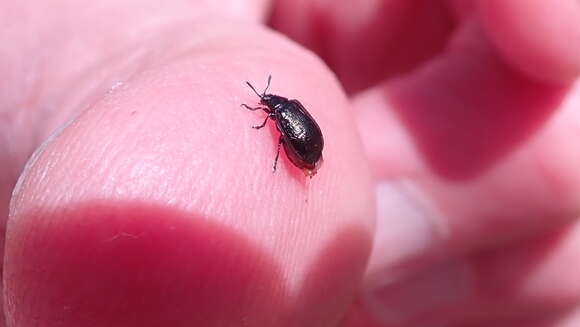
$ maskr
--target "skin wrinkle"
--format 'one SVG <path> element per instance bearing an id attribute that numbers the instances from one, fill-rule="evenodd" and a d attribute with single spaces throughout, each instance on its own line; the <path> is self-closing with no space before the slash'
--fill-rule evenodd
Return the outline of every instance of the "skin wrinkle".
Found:
<path id="1" fill-rule="evenodd" d="M 145 55 L 149 57 L 152 55 L 145 54 L 141 48 L 137 46 L 138 52 L 136 53 L 142 52 L 136 58 L 135 55 L 128 55 L 132 58 L 124 62 L 122 61 L 121 67 L 127 64 L 134 67 L 128 70 L 131 71 L 130 75 L 133 75 L 135 71 L 141 70 L 145 70 L 143 64 L 139 64 L 142 66 L 136 66 L 131 62 L 150 62 L 147 66 L 151 66 L 151 59 L 142 60 Z M 111 97 L 115 97 L 115 95 L 120 89 L 115 91 L 106 93 L 101 90 L 106 89 L 110 89 L 102 87 L 103 83 L 99 83 L 101 84 L 96 84 L 97 86 L 96 90 L 86 92 L 86 94 L 89 94 L 88 98 L 92 98 L 99 99 L 98 102 L 104 101 L 108 101 L 107 99 Z M 169 51 L 169 53 L 181 53 L 178 55 L 173 55 L 173 57 L 184 57 L 186 53 L 189 53 L 195 51 L 195 49 L 201 47 L 199 41 L 193 41 L 190 39 L 188 39 L 187 43 L 177 42 L 184 51 Z M 104 65 L 110 67 L 111 59 L 105 59 L 102 63 L 96 64 L 93 68 L 89 68 L 87 74 L 90 75 L 90 71 L 99 72 L 98 67 Z M 60 131 L 66 128 L 75 118 L 69 118 L 69 122 L 62 126 L 56 131 L 52 133 L 45 143 L 48 142 L 58 135 Z M 165 61 L 170 59 L 165 54 L 160 58 L 157 54 L 153 57 L 157 57 L 154 61 Z M 206 42 L 216 42 L 210 37 L 206 37 Z M 183 30 L 183 24 L 177 24 L 179 30 Z M 121 58 L 123 57 L 117 54 L 110 58 Z M 114 69 L 120 71 L 127 70 L 127 68 L 121 68 L 119 69 Z M 102 100 L 98 98 L 105 94 L 105 98 Z M 169 29 L 171 30 L 175 30 L 175 26 Z M 223 31 L 221 33 L 220 37 L 223 37 Z M 162 42 L 169 44 L 166 40 Z M 164 34 L 160 32 L 157 34 L 161 35 Z M 71 109 L 76 107 L 71 105 Z M 130 80 L 124 84 L 130 83 Z M 115 72 L 113 75 L 118 76 Z M 68 91 L 71 95 L 73 92 Z M 197 44 L 194 46 L 191 44 Z M 93 104 L 91 107 L 95 106 Z M 216 34 L 214 31 L 214 35 Z"/>

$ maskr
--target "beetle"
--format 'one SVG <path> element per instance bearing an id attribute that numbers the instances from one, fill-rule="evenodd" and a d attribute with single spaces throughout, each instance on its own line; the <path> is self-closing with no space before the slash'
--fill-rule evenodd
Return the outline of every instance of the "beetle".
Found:
<path id="1" fill-rule="evenodd" d="M 267 115 L 262 124 L 251 126 L 256 129 L 260 129 L 264 127 L 269 119 L 276 121 L 276 127 L 280 134 L 277 147 L 277 152 L 273 166 L 273 172 L 275 172 L 282 144 L 289 160 L 307 176 L 311 178 L 316 174 L 323 161 L 322 152 L 324 145 L 324 139 L 320 128 L 314 119 L 299 101 L 272 94 L 267 94 L 272 78 L 270 74 L 265 90 L 260 95 L 250 83 L 246 81 L 246 83 L 260 99 L 261 106 L 255 107 L 251 107 L 246 104 L 240 106 L 253 111 L 260 110 L 266 111 Z"/>

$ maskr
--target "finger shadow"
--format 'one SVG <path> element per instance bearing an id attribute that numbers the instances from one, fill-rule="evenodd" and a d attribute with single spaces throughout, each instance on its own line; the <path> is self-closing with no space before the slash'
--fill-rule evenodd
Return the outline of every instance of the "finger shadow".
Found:
<path id="1" fill-rule="evenodd" d="M 24 326 L 118 326 L 228 326 L 234 323 L 246 326 L 276 326 L 277 313 L 287 307 L 284 298 L 283 276 L 271 256 L 236 231 L 202 215 L 138 202 L 101 202 L 97 201 L 49 211 L 39 209 L 28 214 L 26 231 L 12 231 L 14 235 L 23 235 L 17 251 L 8 251 L 6 281 L 10 319 Z"/>
<path id="2" fill-rule="evenodd" d="M 504 62 L 489 43 L 472 47 L 468 45 L 454 49 L 408 76 L 394 81 L 385 89 L 384 96 L 409 132 L 419 151 L 432 170 L 442 178 L 459 181 L 479 176 L 529 140 L 543 128 L 562 102 L 570 87 L 565 85 L 553 85 L 533 80 Z M 482 39 L 486 36 L 477 35 L 472 37 Z"/>
<path id="3" fill-rule="evenodd" d="M 290 316 L 291 326 L 338 326 L 351 305 L 361 285 L 361 280 L 365 270 L 372 242 L 372 236 L 367 228 L 357 225 L 347 226 L 337 233 L 317 255 L 310 265 L 300 290 L 290 303 Z"/>

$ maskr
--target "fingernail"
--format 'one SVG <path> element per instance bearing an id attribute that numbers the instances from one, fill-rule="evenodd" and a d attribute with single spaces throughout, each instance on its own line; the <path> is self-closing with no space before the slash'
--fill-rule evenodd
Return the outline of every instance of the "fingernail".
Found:
<path id="1" fill-rule="evenodd" d="M 430 202 L 425 194 L 410 181 L 403 180 L 395 182 L 379 184 L 376 190 L 377 201 L 378 205 L 377 212 L 377 223 L 374 246 L 369 263 L 368 273 L 372 275 L 394 265 L 413 258 L 424 253 L 433 247 L 435 243 L 446 236 L 446 232 L 439 222 L 439 215 L 436 211 L 434 205 Z"/>
<path id="2" fill-rule="evenodd" d="M 428 258 L 448 234 L 436 205 L 430 201 L 429 196 L 412 182 L 406 179 L 377 185 L 378 219 L 375 240 L 364 285 L 363 302 L 369 312 L 378 321 L 386 324 L 401 323 L 433 309 L 445 307 L 463 299 L 468 292 L 469 272 L 464 264 L 455 262 L 433 266 L 410 275 L 410 269 L 408 263 L 418 258 Z"/>
<path id="3" fill-rule="evenodd" d="M 434 315 L 440 315 L 445 312 L 451 311 L 466 303 L 472 292 L 472 276 L 470 266 L 464 262 L 459 261 L 440 264 L 421 271 L 402 280 L 397 280 L 385 275 L 382 281 L 377 282 L 373 288 L 367 290 L 363 298 L 363 303 L 366 309 L 377 322 L 387 325 L 404 323 Z M 438 323 L 431 318 L 431 323 Z"/>

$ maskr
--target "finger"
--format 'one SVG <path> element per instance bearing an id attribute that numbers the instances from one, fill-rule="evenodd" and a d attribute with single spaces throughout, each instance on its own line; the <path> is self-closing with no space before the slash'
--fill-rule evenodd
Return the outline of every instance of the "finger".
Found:
<path id="1" fill-rule="evenodd" d="M 355 100 L 361 133 L 376 174 L 385 181 L 377 189 L 379 203 L 377 236 L 368 271 L 369 292 L 379 291 L 383 282 L 425 267 L 431 262 L 515 241 L 563 224 L 578 216 L 580 177 L 576 168 L 580 162 L 573 140 L 578 138 L 577 90 L 545 84 L 532 80 L 505 64 L 475 26 L 466 26 L 466 30 L 459 34 L 448 52 L 409 76 L 382 85 L 363 94 Z"/>
<path id="2" fill-rule="evenodd" d="M 345 1 L 338 5 L 331 1 L 277 1 L 271 20 L 273 27 L 279 30 L 317 53 L 331 68 L 337 75 L 348 92 L 354 93 L 377 83 L 385 78 L 411 71 L 420 63 L 442 50 L 455 23 L 444 1 L 375 0 L 362 3 L 355 1 Z"/>
<path id="3" fill-rule="evenodd" d="M 46 144 L 30 163 L 13 200 L 7 245 L 6 276 L 9 320 L 23 326 L 34 324 L 69 326 L 130 326 L 317 325 L 333 325 L 349 303 L 364 269 L 369 250 L 373 208 L 370 179 L 346 101 L 334 79 L 315 58 L 285 40 L 253 26 L 221 23 L 182 26 L 185 30 L 209 31 L 207 38 L 188 49 L 151 64 L 122 83 Z M 324 165 L 310 182 L 282 154 L 277 173 L 270 172 L 277 139 L 275 127 L 257 131 L 249 127 L 264 116 L 239 107 L 241 103 L 254 103 L 258 100 L 243 82 L 247 80 L 262 86 L 269 73 L 274 76 L 270 91 L 301 100 L 319 123 L 325 136 Z M 181 33 L 172 43 L 185 43 L 188 33 Z"/>
<path id="4" fill-rule="evenodd" d="M 0 139 L 0 251 L 4 259 L 4 233 L 10 197 L 14 186 L 26 161 L 37 146 L 59 126 L 68 121 L 125 77 L 133 73 L 137 62 L 143 63 L 153 57 L 174 52 L 171 47 L 191 47 L 184 42 L 180 44 L 159 44 L 159 51 L 145 53 L 143 45 L 160 34 L 167 34 L 178 22 L 189 21 L 197 17 L 217 17 L 255 22 L 263 18 L 266 11 L 266 1 L 244 2 L 242 6 L 238 1 L 220 1 L 218 6 L 215 2 L 191 1 L 167 1 L 161 8 L 150 1 L 101 1 L 90 4 L 74 1 L 38 1 L 5 1 L 0 4 L 1 50 L 0 67 L 3 85 L 0 91 L 0 113 L 2 125 Z M 1 310 L 0 325 L 5 325 Z"/>
<path id="5" fill-rule="evenodd" d="M 580 302 L 580 284 L 577 280 L 577 250 L 580 243 L 580 223 L 576 222 L 572 225 L 509 246 L 484 251 L 467 256 L 453 258 L 417 272 L 386 283 L 377 295 L 382 301 L 377 303 L 375 298 L 363 298 L 359 304 L 358 323 L 351 326 L 421 326 L 427 324 L 451 326 L 510 326 L 529 326 L 556 326 L 572 317 Z M 371 313 L 369 321 L 362 323 L 365 313 Z M 350 319 L 354 323 L 355 317 L 351 315 Z"/>
<path id="6" fill-rule="evenodd" d="M 484 25 L 490 37 L 501 52 L 510 63 L 530 76 L 545 81 L 560 83 L 571 83 L 580 73 L 580 60 L 576 54 L 580 51 L 580 8 L 576 0 L 567 0 L 555 2 L 550 2 L 539 0 L 530 1 L 526 0 L 514 1 L 485 1 L 478 1 L 478 8 Z"/>
<path id="7" fill-rule="evenodd" d="M 436 234 L 450 240 L 456 239 L 462 245 L 476 243 L 481 240 L 491 243 L 503 240 L 508 236 L 542 229 L 548 225 L 561 223 L 575 214 L 578 207 L 576 192 L 580 178 L 574 168 L 579 159 L 571 141 L 576 139 L 578 117 L 574 109 L 576 100 L 575 90 L 538 83 L 528 79 L 504 64 L 495 55 L 492 48 L 481 39 L 475 44 L 465 43 L 475 39 L 460 35 L 454 50 L 406 78 L 387 83 L 359 97 L 355 103 L 359 113 L 359 125 L 367 150 L 375 171 L 381 178 L 396 182 L 382 187 L 385 201 L 395 197 L 393 190 L 403 190 L 401 199 L 425 198 L 417 212 L 433 216 Z M 477 29 L 468 28 L 465 32 L 477 38 Z M 474 237 L 473 233 L 482 233 L 487 237 Z"/>
<path id="8" fill-rule="evenodd" d="M 577 280 L 575 271 L 578 271 L 577 252 L 580 245 L 580 222 L 574 223 L 549 233 L 509 246 L 475 255 L 467 267 L 467 274 L 472 273 L 471 296 L 465 303 L 466 311 L 463 320 L 476 322 L 524 319 L 530 321 L 535 317 L 538 323 L 546 319 L 559 320 L 571 314 L 580 305 L 580 284 Z"/>

